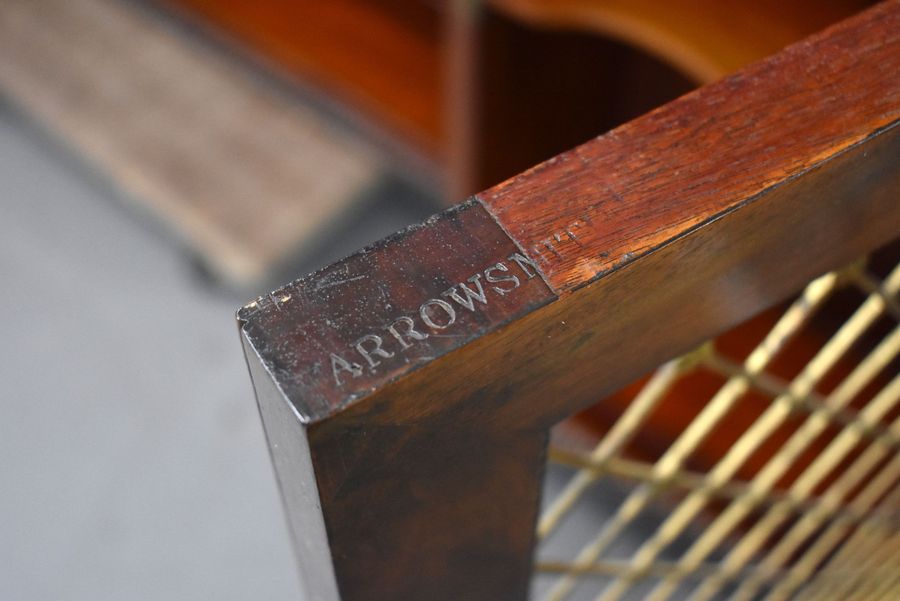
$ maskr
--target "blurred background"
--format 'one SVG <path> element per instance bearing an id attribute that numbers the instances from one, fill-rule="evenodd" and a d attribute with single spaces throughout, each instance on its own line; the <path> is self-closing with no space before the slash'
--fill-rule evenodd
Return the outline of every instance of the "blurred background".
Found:
<path id="1" fill-rule="evenodd" d="M 245 301 L 331 261 L 754 60 L 871 4 L 857 0 L 472 0 L 370 0 L 215 2 L 208 0 L 1 0 L 0 15 L 0 293 L 5 343 L 0 358 L 0 599 L 298 599 L 299 592 L 288 537 L 233 319 L 234 309 Z"/>

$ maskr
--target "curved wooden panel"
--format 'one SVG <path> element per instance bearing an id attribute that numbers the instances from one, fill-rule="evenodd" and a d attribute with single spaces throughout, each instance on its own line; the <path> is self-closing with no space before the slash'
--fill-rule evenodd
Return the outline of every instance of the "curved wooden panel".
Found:
<path id="1" fill-rule="evenodd" d="M 700 83 L 708 83 L 753 61 L 769 55 L 797 40 L 851 15 L 869 4 L 861 0 L 805 0 L 798 2 L 774 0 L 745 1 L 734 0 L 491 0 L 492 4 L 510 14 L 539 26 L 556 27 L 592 31 L 633 44 L 674 65 Z"/>

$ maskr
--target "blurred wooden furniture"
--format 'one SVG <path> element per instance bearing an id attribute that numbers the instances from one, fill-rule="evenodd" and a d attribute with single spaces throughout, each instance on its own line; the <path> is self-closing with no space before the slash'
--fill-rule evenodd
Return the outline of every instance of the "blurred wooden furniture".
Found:
<path id="1" fill-rule="evenodd" d="M 167 6 L 179 7 L 183 13 L 241 43 L 272 66 L 357 111 L 409 153 L 428 157 L 445 181 L 445 196 L 452 200 L 473 193 L 678 96 L 697 85 L 710 82 L 872 4 L 863 0 L 792 1 L 696 0 L 501 0 L 436 2 L 424 0 L 341 0 L 330 2 L 271 0 L 227 4 L 210 0 L 167 0 Z"/>
<path id="2" fill-rule="evenodd" d="M 555 453 L 588 481 L 609 469 L 644 482 L 619 511 L 641 508 L 661 490 L 682 486 L 663 522 L 628 561 L 615 567 L 605 598 L 618 599 L 632 587 L 650 582 L 661 599 L 694 576 L 702 577 L 700 599 L 745 576 L 747 557 L 762 547 L 773 549 L 743 586 L 772 586 L 772 598 L 782 598 L 807 585 L 823 596 L 896 592 L 899 380 L 896 362 L 899 268 L 876 268 L 893 250 L 875 253 L 900 234 L 900 3 L 892 0 L 865 12 L 524 172 L 413 228 L 250 302 L 237 313 L 242 337 L 305 582 L 313 599 L 521 600 L 527 595 L 536 540 L 551 526 L 537 516 L 550 427 L 664 365 L 624 410 L 593 454 Z M 699 364 L 718 370 L 725 383 L 652 462 L 640 464 L 620 452 L 666 388 Z M 848 284 L 864 295 L 835 333 L 816 342 L 794 376 L 767 372 L 773 359 L 831 296 Z M 769 399 L 711 466 L 687 464 L 688 457 L 743 396 L 752 391 Z M 780 318 L 758 317 L 771 329 L 734 361 L 698 346 L 799 293 Z M 661 552 L 698 516 L 714 523 L 673 566 L 658 562 Z M 844 380 L 829 373 L 859 340 L 887 332 L 860 364 Z M 568 565 L 543 565 L 570 578 L 612 570 L 588 548 Z M 732 548 L 719 567 L 707 565 L 711 551 L 731 539 Z M 820 538 L 812 542 L 795 533 L 787 544 L 771 540 L 790 526 Z M 841 559 L 830 581 L 817 572 L 833 556 Z M 767 452 L 747 474 L 739 469 L 766 445 Z M 818 434 L 826 436 L 815 458 L 805 452 Z M 877 255 L 867 267 L 853 261 L 872 252 Z M 829 477 L 830 470 L 847 466 L 848 476 Z M 792 428 L 768 443 L 783 422 Z M 839 570 L 848 563 L 857 568 L 850 577 Z"/>
<path id="3" fill-rule="evenodd" d="M 365 220 L 368 199 L 378 194 L 385 179 L 401 179 L 424 198 L 458 199 L 486 187 L 768 53 L 858 9 L 863 0 L 830 0 L 807 7 L 808 3 L 584 0 L 575 1 L 495 0 L 485 2 L 402 0 L 211 2 L 204 0 L 160 0 L 144 3 L 104 0 L 78 2 L 13 0 L 0 6 L 0 94 L 64 143 L 82 161 L 121 191 L 121 198 L 167 227 L 207 274 L 238 288 L 258 285 L 284 264 L 316 254 L 353 224 Z"/>

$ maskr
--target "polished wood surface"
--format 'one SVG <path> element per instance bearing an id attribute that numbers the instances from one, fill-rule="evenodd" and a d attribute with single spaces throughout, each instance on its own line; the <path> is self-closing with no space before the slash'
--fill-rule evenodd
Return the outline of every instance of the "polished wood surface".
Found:
<path id="1" fill-rule="evenodd" d="M 900 20 L 884 7 L 885 17 L 856 28 L 836 27 L 829 34 L 796 44 L 778 55 L 669 104 L 588 143 L 556 157 L 479 195 L 516 241 L 534 256 L 556 290 L 569 291 L 624 265 L 673 238 L 705 224 L 827 162 L 891 125 L 898 118 L 897 99 L 900 94 L 900 54 L 897 49 Z M 879 57 L 865 69 L 859 69 L 859 56 Z M 815 61 L 802 61 L 805 56 L 822 57 Z M 827 82 L 827 87 L 810 87 L 817 82 Z"/>
<path id="2" fill-rule="evenodd" d="M 894 76 L 900 63 L 900 2 L 889 2 L 486 191 L 472 202 L 417 227 L 417 242 L 395 254 L 389 249 L 410 239 L 402 235 L 249 303 L 238 315 L 258 389 L 262 406 L 290 402 L 309 446 L 292 454 L 265 408 L 263 416 L 283 490 L 293 490 L 297 477 L 292 461 L 310 464 L 316 498 L 301 504 L 286 494 L 289 514 L 320 515 L 328 548 L 300 547 L 301 561 L 326 561 L 343 599 L 523 599 L 526 592 L 548 428 L 660 365 L 789 297 L 813 277 L 882 246 L 899 234 L 900 83 Z M 473 322 L 436 321 L 438 300 Z M 399 317 L 408 317 L 419 336 L 396 337 L 390 329 Z M 336 317 L 361 314 L 369 326 L 344 329 Z M 341 300 L 329 300 L 323 289 L 334 283 L 340 274 Z M 453 341 L 431 354 L 432 337 Z M 538 265 L 546 286 L 527 276 Z M 480 226 L 470 231 L 463 214 Z M 419 278 L 433 266 L 435 278 Z M 449 268 L 456 256 L 463 268 Z"/>

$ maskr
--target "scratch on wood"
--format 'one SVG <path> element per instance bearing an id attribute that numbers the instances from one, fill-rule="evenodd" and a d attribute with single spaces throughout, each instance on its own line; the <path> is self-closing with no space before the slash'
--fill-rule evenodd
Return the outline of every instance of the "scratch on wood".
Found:
<path id="1" fill-rule="evenodd" d="M 343 279 L 337 280 L 326 280 L 318 282 L 315 287 L 316 290 L 320 290 L 346 284 L 352 282 L 360 280 L 365 279 L 366 275 L 358 275 L 360 276 L 351 277 Z"/>

